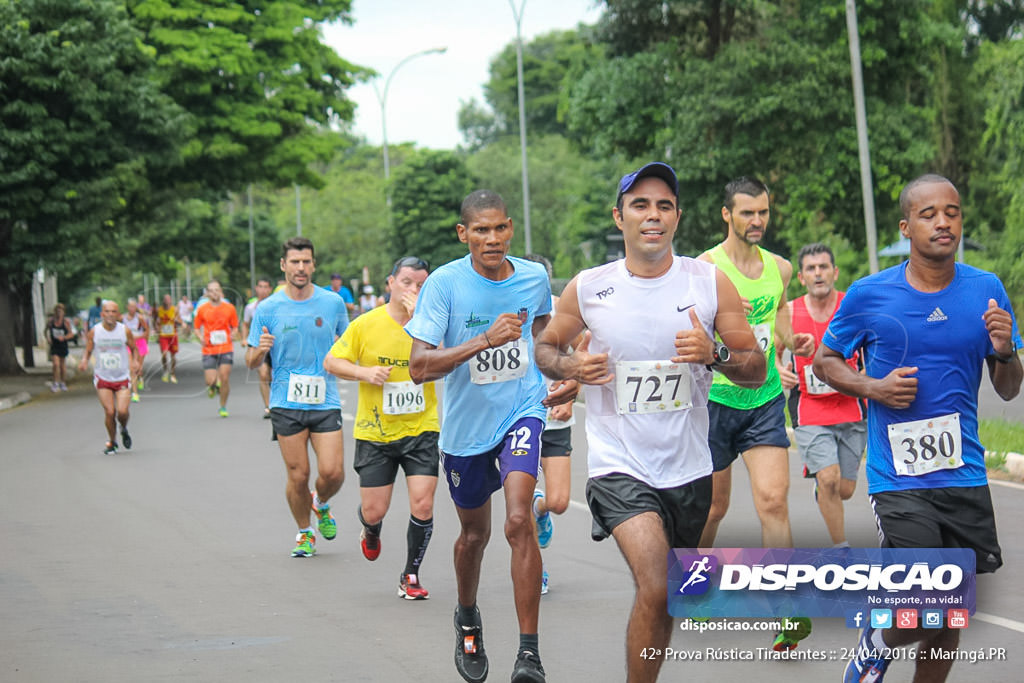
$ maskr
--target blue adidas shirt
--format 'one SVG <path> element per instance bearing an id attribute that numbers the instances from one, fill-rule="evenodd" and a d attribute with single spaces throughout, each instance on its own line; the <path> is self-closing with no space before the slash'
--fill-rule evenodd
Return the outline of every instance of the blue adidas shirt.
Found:
<path id="1" fill-rule="evenodd" d="M 881 379 L 898 367 L 917 367 L 918 388 L 914 402 L 906 409 L 896 409 L 868 400 L 869 429 L 866 466 L 869 493 L 910 489 L 981 486 L 987 483 L 983 448 L 978 436 L 978 389 L 986 368 L 985 358 L 995 353 L 982 317 L 990 299 L 1014 315 L 1005 288 L 995 275 L 957 262 L 953 281 L 939 293 L 919 292 L 906 282 L 906 263 L 853 282 L 823 338 L 823 344 L 846 357 L 863 347 L 867 375 Z M 954 443 L 948 420 L 928 435 L 907 427 L 907 423 L 950 415 L 958 413 L 963 465 L 954 469 L 929 469 L 934 460 L 948 457 Z M 1013 319 L 1013 337 L 1019 349 L 1023 345 L 1015 317 Z M 897 462 L 918 474 L 898 473 Z"/>
<path id="2" fill-rule="evenodd" d="M 263 300 L 256 309 L 247 342 L 251 346 L 258 346 L 263 326 L 276 338 L 270 353 L 272 368 L 270 407 L 304 410 L 318 410 L 337 409 L 341 407 L 335 378 L 324 370 L 323 363 L 336 338 L 344 332 L 348 324 L 348 315 L 344 300 L 332 292 L 313 286 L 313 296 L 306 300 L 300 301 L 291 300 L 283 289 Z M 319 386 L 324 392 L 321 402 L 305 402 L 319 399 L 315 392 Z M 301 380 L 299 376 L 323 379 L 323 385 L 316 379 L 311 381 Z"/>
<path id="3" fill-rule="evenodd" d="M 411 336 L 434 346 L 455 347 L 483 333 L 501 313 L 517 313 L 525 307 L 527 315 L 519 348 L 508 354 L 499 349 L 489 349 L 457 367 L 444 378 L 444 386 L 440 448 L 446 455 L 465 456 L 481 454 L 496 446 L 515 422 L 527 416 L 545 420 L 547 410 L 541 404 L 547 393 L 544 381 L 533 359 L 534 344 L 531 332 L 534 318 L 551 313 L 551 292 L 546 270 L 539 264 L 514 257 L 508 257 L 515 270 L 509 278 L 498 282 L 487 279 L 472 269 L 471 257 L 467 255 L 438 269 L 428 277 L 418 298 L 414 316 L 404 328 Z M 516 379 L 480 384 L 472 382 L 471 364 L 477 373 L 516 363 L 527 364 L 525 375 Z"/>

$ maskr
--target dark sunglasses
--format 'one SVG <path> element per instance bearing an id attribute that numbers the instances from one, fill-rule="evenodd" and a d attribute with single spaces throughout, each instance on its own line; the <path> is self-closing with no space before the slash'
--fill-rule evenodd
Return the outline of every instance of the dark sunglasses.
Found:
<path id="1" fill-rule="evenodd" d="M 415 270 L 429 270 L 429 263 L 421 258 L 413 256 L 407 256 L 399 259 L 395 262 L 391 275 L 391 276 L 395 276 L 402 267 L 409 267 Z"/>

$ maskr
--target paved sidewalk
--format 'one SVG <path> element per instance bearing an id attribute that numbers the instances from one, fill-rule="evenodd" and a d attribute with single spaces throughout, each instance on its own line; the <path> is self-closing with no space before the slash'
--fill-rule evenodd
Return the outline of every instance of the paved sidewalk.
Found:
<path id="1" fill-rule="evenodd" d="M 34 347 L 34 367 L 26 369 L 26 374 L 18 376 L 0 376 L 0 412 L 13 408 L 41 396 L 57 396 L 61 393 L 52 393 L 48 383 L 52 380 L 52 364 L 45 348 Z M 89 387 L 89 373 L 78 373 L 77 366 L 84 351 L 84 346 L 72 346 L 66 362 L 67 368 L 67 383 L 70 391 L 79 390 L 83 387 Z M 23 360 L 20 347 L 17 351 L 19 363 Z"/>

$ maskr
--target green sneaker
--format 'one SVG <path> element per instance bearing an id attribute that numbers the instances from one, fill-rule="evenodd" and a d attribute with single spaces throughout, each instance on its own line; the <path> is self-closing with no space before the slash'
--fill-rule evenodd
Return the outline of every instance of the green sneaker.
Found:
<path id="1" fill-rule="evenodd" d="M 315 537 L 312 531 L 300 531 L 295 539 L 297 544 L 292 553 L 292 557 L 310 557 L 316 554 L 315 543 Z"/>
<path id="2" fill-rule="evenodd" d="M 329 505 L 325 505 L 321 507 L 315 491 L 312 491 L 312 508 L 318 520 L 318 529 L 322 537 L 326 540 L 332 540 L 336 537 L 337 531 L 336 521 L 330 511 Z"/>
<path id="3" fill-rule="evenodd" d="M 217 393 L 217 389 L 216 385 L 209 385 L 207 389 L 208 398 L 213 398 Z"/>
<path id="4" fill-rule="evenodd" d="M 788 651 L 796 648 L 798 643 L 810 635 L 812 628 L 811 620 L 806 617 L 792 617 L 784 619 L 788 628 L 777 633 L 772 644 L 773 651 Z"/>
<path id="5" fill-rule="evenodd" d="M 226 418 L 230 415 L 225 407 L 221 407 L 218 412 L 218 413 L 221 418 Z"/>

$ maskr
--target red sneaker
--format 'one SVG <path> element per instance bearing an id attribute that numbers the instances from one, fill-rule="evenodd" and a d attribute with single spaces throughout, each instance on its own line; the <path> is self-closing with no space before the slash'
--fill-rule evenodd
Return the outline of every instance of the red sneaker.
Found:
<path id="1" fill-rule="evenodd" d="M 398 590 L 398 597 L 402 597 L 408 600 L 418 600 L 429 599 L 429 593 L 419 582 L 416 574 L 402 574 Z"/>
<path id="2" fill-rule="evenodd" d="M 360 544 L 363 555 L 368 560 L 373 561 L 377 559 L 381 552 L 381 544 L 379 535 L 369 533 L 364 526 L 360 534 Z"/>

